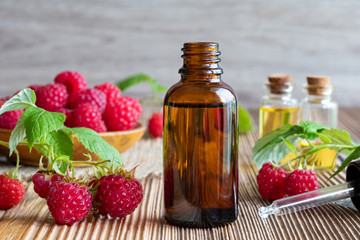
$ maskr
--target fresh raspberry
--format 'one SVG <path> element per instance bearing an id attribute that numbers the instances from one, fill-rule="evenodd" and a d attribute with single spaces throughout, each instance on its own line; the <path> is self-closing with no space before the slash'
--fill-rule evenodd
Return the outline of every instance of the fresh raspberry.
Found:
<path id="1" fill-rule="evenodd" d="M 34 174 L 32 178 L 32 181 L 34 185 L 34 191 L 42 198 L 47 199 L 50 190 L 53 184 L 58 181 L 61 181 L 64 177 L 58 174 L 46 174 L 38 172 L 39 173 Z"/>
<path id="2" fill-rule="evenodd" d="M 161 113 L 154 113 L 151 117 L 149 121 L 148 127 L 149 131 L 150 134 L 154 137 L 162 137 L 163 133 L 163 114 Z"/>
<path id="3" fill-rule="evenodd" d="M 8 96 L 0 98 L 0 106 L 5 102 L 11 98 L 10 96 Z"/>
<path id="4" fill-rule="evenodd" d="M 37 96 L 36 105 L 39 107 L 44 109 L 48 111 L 56 111 L 66 106 L 68 98 L 68 94 L 65 85 L 55 83 L 57 84 L 48 84 L 42 87 L 36 91 L 36 98 Z"/>
<path id="5" fill-rule="evenodd" d="M 18 180 L 9 178 L 9 177 L 4 175 L 0 175 L 0 209 L 4 210 L 9 209 L 18 204 L 24 199 L 25 189 L 23 184 Z"/>
<path id="6" fill-rule="evenodd" d="M 121 93 L 120 89 L 116 86 L 110 83 L 106 82 L 100 85 L 96 85 L 94 88 L 99 90 L 105 93 L 106 94 L 106 98 L 107 102 L 108 103 L 119 100 L 120 97 L 121 99 Z"/>
<path id="7" fill-rule="evenodd" d="M 87 88 L 87 82 L 85 78 L 79 73 L 77 72 L 68 71 L 64 71 L 60 73 L 55 77 L 55 83 L 60 83 L 65 85 L 70 96 L 77 92 Z"/>
<path id="8" fill-rule="evenodd" d="M 286 177 L 285 188 L 286 194 L 290 196 L 299 194 L 319 189 L 319 186 L 315 171 L 310 170 L 306 170 L 296 169 Z"/>
<path id="9" fill-rule="evenodd" d="M 73 109 L 77 107 L 77 106 L 81 104 L 88 103 L 98 108 L 101 114 L 104 112 L 106 105 L 106 95 L 102 91 L 95 89 L 85 89 L 76 93 L 71 97 L 70 102 L 70 107 Z"/>
<path id="10" fill-rule="evenodd" d="M 73 111 L 72 109 L 63 108 L 57 111 L 58 112 L 63 113 L 66 117 L 64 124 L 65 126 L 69 126 L 69 123 L 68 122 L 71 115 Z"/>
<path id="11" fill-rule="evenodd" d="M 15 110 L 7 112 L 4 113 L 0 115 L 0 128 L 9 129 L 14 129 L 14 128 L 16 125 L 18 120 L 24 111 L 23 109 L 19 110 Z M 0 101 L 0 107 L 2 106 L 4 102 L 8 100 L 10 98 L 2 98 Z"/>
<path id="12" fill-rule="evenodd" d="M 34 92 L 35 90 L 35 93 L 41 88 L 45 85 L 34 84 L 32 85 L 30 85 L 26 88 L 29 88 L 33 90 Z"/>
<path id="13" fill-rule="evenodd" d="M 287 174 L 287 173 L 284 169 L 280 168 L 276 168 L 270 163 L 264 163 L 257 176 L 257 177 L 258 190 L 263 199 L 270 199 L 274 200 L 282 198 L 285 196 L 285 182 Z"/>
<path id="14" fill-rule="evenodd" d="M 104 176 L 100 178 L 100 182 L 97 188 L 97 192 L 94 201 L 97 203 L 93 205 L 95 205 L 101 214 L 108 214 L 115 219 L 116 217 L 123 218 L 127 215 L 132 213 L 135 210 L 142 200 L 143 196 L 143 191 L 141 183 L 137 179 L 133 178 L 129 180 L 121 175 L 113 175 Z"/>
<path id="15" fill-rule="evenodd" d="M 106 132 L 107 130 L 102 118 L 101 114 L 96 106 L 91 105 L 87 103 L 85 104 L 81 104 L 77 106 L 71 114 L 67 122 L 70 127 L 86 127 L 92 129 L 97 132 Z"/>
<path id="16" fill-rule="evenodd" d="M 57 181 L 52 186 L 49 192 L 47 200 L 47 204 L 50 212 L 55 220 L 56 223 L 61 224 L 73 225 L 76 222 L 80 221 L 87 216 L 92 206 L 92 200 L 93 196 L 87 188 L 76 183 L 68 183 Z"/>
<path id="17" fill-rule="evenodd" d="M 106 107 L 106 109 L 103 115 L 103 118 L 107 127 L 109 131 L 113 131 L 126 130 L 133 128 L 135 126 L 141 115 L 141 111 L 142 111 L 140 103 L 136 99 L 129 97 L 121 97 L 118 101 L 109 103 Z"/>

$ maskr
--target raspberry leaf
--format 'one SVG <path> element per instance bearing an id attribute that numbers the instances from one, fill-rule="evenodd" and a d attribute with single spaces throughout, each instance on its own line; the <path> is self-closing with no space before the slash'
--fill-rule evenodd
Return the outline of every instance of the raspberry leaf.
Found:
<path id="1" fill-rule="evenodd" d="M 158 95 L 159 93 L 168 91 L 167 90 L 167 88 L 158 84 L 156 80 L 157 79 L 152 78 L 148 75 L 142 73 L 136 74 L 135 74 L 124 79 L 116 83 L 117 87 L 122 91 L 124 91 L 131 87 L 140 83 L 144 83 L 145 82 L 149 84 L 149 85 L 152 89 L 153 93 L 152 99 L 143 98 L 139 101 L 143 104 L 149 104 L 149 102 L 151 106 L 151 100 L 153 100 L 158 103 L 162 103 L 162 97 Z"/>
<path id="2" fill-rule="evenodd" d="M 49 112 L 43 109 L 36 107 L 28 107 L 23 114 L 23 118 L 24 124 L 26 131 L 26 135 L 30 151 L 35 141 L 40 140 L 41 142 L 45 140 L 45 136 L 49 133 L 62 127 L 64 123 L 66 117 L 64 114 L 55 112 Z"/>
<path id="3" fill-rule="evenodd" d="M 290 153 L 291 151 L 287 144 L 282 140 L 280 138 L 280 142 L 279 142 L 275 144 L 270 144 L 264 147 L 253 155 L 253 160 L 258 168 L 260 169 L 263 164 L 267 162 L 273 162 L 278 163 Z M 297 136 L 289 136 L 286 141 L 290 144 L 294 146 L 298 143 L 299 139 Z"/>
<path id="4" fill-rule="evenodd" d="M 245 109 L 240 105 L 238 107 L 239 128 L 239 132 L 246 132 L 251 131 L 253 130 L 252 119 L 248 111 Z"/>
<path id="5" fill-rule="evenodd" d="M 337 175 L 339 173 L 344 169 L 345 169 L 346 166 L 354 160 L 358 158 L 360 158 L 360 146 L 358 146 L 358 147 L 354 149 L 351 153 L 344 161 L 341 165 L 336 171 L 330 178 L 330 179 Z"/>
<path id="6" fill-rule="evenodd" d="M 82 143 L 85 148 L 94 153 L 98 155 L 101 159 L 106 160 L 111 160 L 110 165 L 114 165 L 115 168 L 123 165 L 120 154 L 117 150 L 98 135 L 98 133 L 90 129 L 86 128 L 78 127 L 80 128 L 70 128 L 64 127 L 63 130 L 69 133 L 75 134 L 80 142 Z"/>
<path id="7" fill-rule="evenodd" d="M 286 145 L 292 153 L 294 153 L 297 157 L 297 152 L 295 146 L 289 141 L 283 138 L 282 139 L 282 140 Z"/>
<path id="8" fill-rule="evenodd" d="M 123 91 L 124 91 L 132 86 L 136 85 L 140 83 L 147 82 L 151 87 L 154 91 L 159 92 L 163 92 L 167 91 L 167 88 L 162 86 L 158 85 L 156 79 L 152 78 L 148 75 L 146 74 L 140 73 L 138 74 L 132 75 L 116 83 L 116 84 L 122 92 Z"/>
<path id="9" fill-rule="evenodd" d="M 311 155 L 323 149 L 328 148 L 344 154 L 348 156 L 339 168 L 331 177 L 333 177 L 345 168 L 351 161 L 360 157 L 360 145 L 352 141 L 348 132 L 344 130 L 327 127 L 315 122 L 307 121 L 302 121 L 300 125 L 294 125 L 288 124 L 279 129 L 273 131 L 259 139 L 255 144 L 252 151 L 253 156 L 253 160 L 259 168 L 264 163 L 269 161 L 278 162 L 284 158 L 290 151 L 297 155 L 296 159 L 306 159 Z M 295 147 L 299 139 L 303 139 L 308 142 L 308 146 L 297 151 Z M 310 140 L 314 139 L 321 139 L 320 143 L 312 144 Z M 285 145 L 287 149 L 283 149 Z"/>
<path id="10" fill-rule="evenodd" d="M 72 136 L 62 130 L 56 130 L 58 131 L 53 131 L 47 134 L 46 137 L 46 143 L 50 144 L 52 147 L 53 152 L 58 155 L 64 155 L 68 156 L 69 159 L 72 159 L 73 153 L 73 147 Z M 47 152 L 42 148 L 42 151 L 47 157 L 49 153 Z"/>
<path id="11" fill-rule="evenodd" d="M 4 113 L 5 112 L 16 110 L 24 109 L 33 106 L 35 106 L 36 99 L 35 92 L 32 90 L 28 88 L 22 90 L 7 101 L 1 106 L 0 111 L 0 115 Z"/>
<path id="12" fill-rule="evenodd" d="M 303 130 L 301 126 L 294 125 L 290 124 L 287 124 L 282 127 L 278 129 L 273 131 L 259 139 L 255 144 L 252 151 L 253 157 L 258 154 L 264 148 L 268 146 L 273 144 L 277 144 L 283 142 L 282 139 L 285 139 L 290 136 L 303 133 Z"/>
<path id="13" fill-rule="evenodd" d="M 316 122 L 308 121 L 301 121 L 300 124 L 301 125 L 303 129 L 305 134 L 315 134 L 316 136 L 316 133 L 321 132 L 321 131 L 326 129 L 330 129 L 331 128 L 320 124 Z"/>
<path id="14" fill-rule="evenodd" d="M 23 116 L 21 115 L 14 129 L 12 130 L 11 135 L 9 141 L 9 147 L 10 151 L 9 156 L 11 156 L 14 151 L 16 147 L 26 136 L 26 132 L 23 119 Z"/>

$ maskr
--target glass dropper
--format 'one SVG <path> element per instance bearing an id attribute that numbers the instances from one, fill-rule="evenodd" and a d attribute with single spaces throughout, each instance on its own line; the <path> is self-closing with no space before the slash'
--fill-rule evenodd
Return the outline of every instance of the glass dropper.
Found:
<path id="1" fill-rule="evenodd" d="M 266 207 L 261 207 L 258 212 L 261 218 L 266 218 L 270 215 L 283 215 L 296 212 L 310 208 L 319 206 L 347 198 L 357 196 L 356 186 L 357 182 L 355 179 L 354 181 L 348 182 L 341 184 L 305 193 L 281 199 L 275 201 L 270 205 Z"/>

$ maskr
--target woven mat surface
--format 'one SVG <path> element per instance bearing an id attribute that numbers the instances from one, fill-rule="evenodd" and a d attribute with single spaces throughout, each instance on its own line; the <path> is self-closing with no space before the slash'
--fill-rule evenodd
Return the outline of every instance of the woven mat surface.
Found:
<path id="1" fill-rule="evenodd" d="M 251 150 L 257 138 L 257 129 L 252 133 L 240 136 L 239 177 L 239 216 L 236 222 L 223 227 L 208 229 L 193 229 L 181 228 L 170 225 L 162 218 L 164 209 L 163 202 L 162 163 L 162 140 L 154 140 L 146 137 L 140 141 L 132 148 L 122 155 L 127 168 L 138 165 L 137 176 L 141 179 L 144 189 L 144 199 L 142 203 L 134 213 L 122 220 L 112 219 L 97 215 L 92 215 L 80 222 L 70 227 L 56 225 L 47 208 L 45 200 L 41 199 L 34 193 L 32 184 L 28 184 L 25 199 L 22 203 L 10 210 L 6 211 L 0 210 L 0 240 L 37 239 L 145 239 L 359 239 L 360 233 L 360 216 L 358 212 L 350 207 L 346 207 L 348 202 L 341 204 L 332 204 L 280 217 L 271 217 L 262 220 L 257 214 L 258 208 L 270 204 L 270 202 L 261 198 L 257 191 L 256 177 L 257 171 L 256 167 L 251 164 Z M 360 108 L 341 109 L 339 127 L 350 131 L 353 139 L 358 142 L 360 138 L 360 128 L 358 124 L 360 117 Z M 332 173 L 323 172 L 318 175 L 321 188 L 345 182 L 345 172 L 341 173 L 331 180 L 327 180 Z M 258 116 L 257 111 L 251 111 L 256 123 Z M 9 168 L 8 163 L 2 163 L 1 170 Z M 25 172 L 35 171 L 35 168 L 25 167 Z"/>

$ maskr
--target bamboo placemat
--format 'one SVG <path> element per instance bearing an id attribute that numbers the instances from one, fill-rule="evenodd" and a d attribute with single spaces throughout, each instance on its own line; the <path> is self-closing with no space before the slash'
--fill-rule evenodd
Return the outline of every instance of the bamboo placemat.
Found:
<path id="1" fill-rule="evenodd" d="M 257 169 L 251 163 L 251 149 L 258 137 L 256 129 L 255 132 L 240 136 L 239 177 L 239 216 L 236 222 L 222 227 L 210 229 L 193 229 L 181 228 L 170 225 L 163 219 L 163 186 L 161 173 L 162 163 L 162 156 L 161 139 L 154 140 L 147 138 L 140 141 L 131 149 L 123 155 L 124 162 L 129 166 L 139 164 L 137 176 L 141 178 L 144 189 L 144 198 L 142 203 L 134 213 L 124 219 L 111 219 L 97 215 L 92 215 L 71 227 L 56 225 L 47 208 L 45 200 L 41 199 L 34 193 L 32 183 L 27 188 L 25 200 L 19 205 L 8 211 L 0 211 L 0 240 L 35 239 L 183 239 L 360 239 L 360 215 L 356 210 L 335 204 L 331 204 L 280 217 L 271 217 L 262 220 L 257 214 L 258 208 L 269 204 L 270 202 L 261 198 L 258 193 L 256 181 Z M 360 116 L 360 109 L 341 109 L 340 114 L 340 122 L 339 127 L 350 131 L 354 140 L 359 142 L 360 130 L 358 123 Z M 341 173 L 331 180 L 327 180 L 331 174 L 325 172 L 318 175 L 321 188 L 345 182 L 345 172 Z M 255 122 L 257 122 L 257 111 L 251 111 Z"/>

